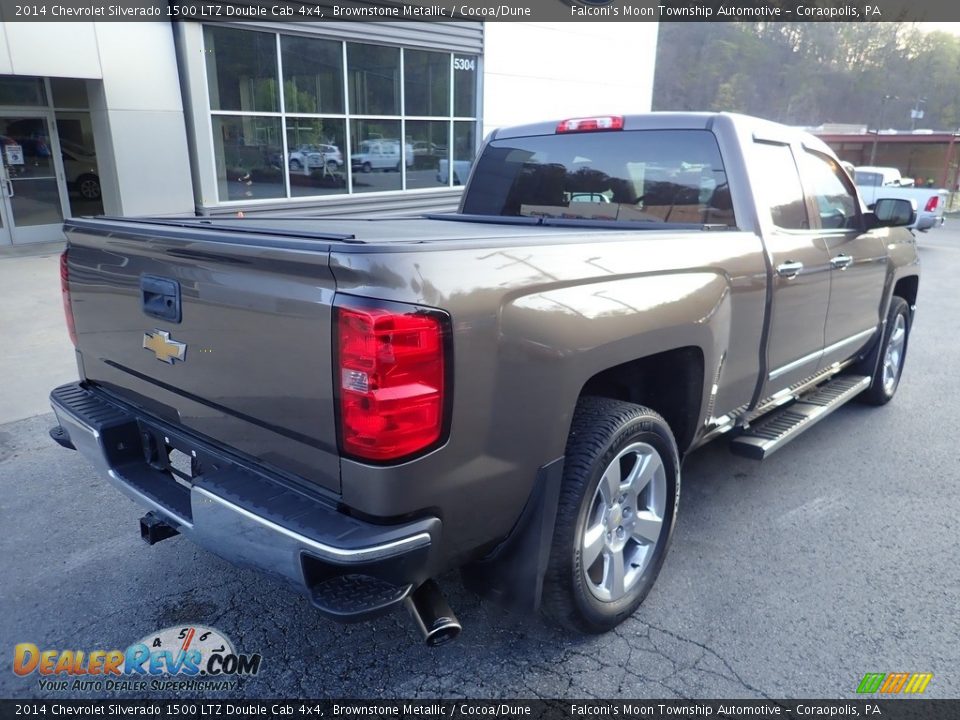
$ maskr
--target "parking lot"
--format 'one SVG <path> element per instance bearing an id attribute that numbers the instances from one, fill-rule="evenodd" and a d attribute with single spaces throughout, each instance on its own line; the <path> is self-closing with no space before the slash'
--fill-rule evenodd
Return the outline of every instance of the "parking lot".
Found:
<path id="1" fill-rule="evenodd" d="M 304 599 L 251 572 L 239 570 L 178 537 L 149 548 L 138 538 L 139 509 L 95 473 L 78 454 L 58 448 L 47 436 L 52 413 L 0 425 L 0 549 L 5 577 L 0 586 L 0 637 L 4 637 L 0 697 L 85 696 L 40 691 L 36 674 L 23 679 L 10 672 L 13 644 L 31 641 L 42 649 L 122 649 L 150 633 L 185 622 L 219 628 L 242 652 L 263 654 L 261 671 L 228 696 L 271 697 L 660 697 L 851 697 L 866 672 L 932 672 L 928 697 L 960 697 L 960 540 L 960 439 L 956 410 L 960 403 L 960 230 L 948 227 L 919 237 L 923 267 L 917 315 L 902 383 L 895 401 L 881 410 L 851 403 L 761 464 L 731 455 L 722 440 L 695 453 L 685 464 L 678 526 L 660 579 L 640 611 L 610 635 L 572 638 L 533 619 L 515 616 L 462 590 L 456 573 L 440 580 L 465 629 L 458 642 L 435 649 L 425 648 L 407 615 L 399 612 L 371 623 L 342 626 L 323 620 Z M 18 379 L 3 376 L 4 394 Z"/>

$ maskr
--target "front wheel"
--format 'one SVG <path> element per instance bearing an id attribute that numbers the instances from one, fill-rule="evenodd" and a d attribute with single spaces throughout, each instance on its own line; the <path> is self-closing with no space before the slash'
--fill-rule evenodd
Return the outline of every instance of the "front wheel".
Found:
<path id="1" fill-rule="evenodd" d="M 891 400 L 896 392 L 902 374 L 911 324 L 909 305 L 902 297 L 894 296 L 891 301 L 883 336 L 879 350 L 880 358 L 874 370 L 870 387 L 861 396 L 864 402 L 877 406 L 885 404 Z"/>
<path id="2" fill-rule="evenodd" d="M 608 631 L 632 614 L 651 590 L 664 560 L 674 524 L 679 496 L 679 452 L 670 428 L 660 415 L 645 407 L 606 398 L 583 397 L 577 405 L 566 450 L 564 474 L 549 563 L 544 583 L 542 610 L 548 618 L 568 628 L 593 633 Z"/>

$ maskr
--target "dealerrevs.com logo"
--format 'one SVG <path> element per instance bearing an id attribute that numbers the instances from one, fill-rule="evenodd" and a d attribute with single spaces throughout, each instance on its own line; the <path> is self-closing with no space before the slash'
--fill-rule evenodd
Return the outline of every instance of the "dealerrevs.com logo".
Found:
<path id="1" fill-rule="evenodd" d="M 20 643 L 15 646 L 13 668 L 15 674 L 22 677 L 37 676 L 39 689 L 49 691 L 110 691 L 181 690 L 232 690 L 236 688 L 238 677 L 256 675 L 260 669 L 262 657 L 259 653 L 248 654 L 238 653 L 229 639 L 216 629 L 200 625 L 168 627 L 147 636 L 123 650 L 41 649 L 34 643 Z"/>

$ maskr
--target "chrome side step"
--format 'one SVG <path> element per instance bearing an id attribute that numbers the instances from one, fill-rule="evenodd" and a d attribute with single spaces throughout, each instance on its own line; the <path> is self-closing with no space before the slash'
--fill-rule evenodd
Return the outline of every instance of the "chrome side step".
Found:
<path id="1" fill-rule="evenodd" d="M 732 440 L 730 446 L 732 451 L 739 455 L 760 460 L 768 456 L 868 388 L 870 383 L 870 376 L 840 376 L 804 396 L 799 397 L 797 401 L 771 414 Z"/>

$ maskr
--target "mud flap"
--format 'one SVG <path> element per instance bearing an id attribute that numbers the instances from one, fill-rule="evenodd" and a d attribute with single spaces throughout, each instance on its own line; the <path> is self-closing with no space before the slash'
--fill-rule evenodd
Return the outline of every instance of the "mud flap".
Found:
<path id="1" fill-rule="evenodd" d="M 558 459 L 539 468 L 534 487 L 520 516 L 510 535 L 483 560 L 470 564 L 462 569 L 463 582 L 468 589 L 497 603 L 510 610 L 536 614 L 540 606 L 544 578 L 549 561 L 563 470 L 563 457 Z"/>

